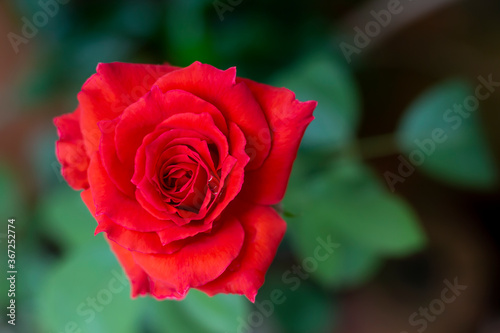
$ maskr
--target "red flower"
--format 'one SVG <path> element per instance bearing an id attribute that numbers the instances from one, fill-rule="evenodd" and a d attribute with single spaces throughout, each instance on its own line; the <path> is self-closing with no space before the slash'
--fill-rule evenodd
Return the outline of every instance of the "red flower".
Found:
<path id="1" fill-rule="evenodd" d="M 222 293 L 244 294 L 253 302 L 286 229 L 285 223 L 271 206 L 282 200 L 301 138 L 312 117 L 316 102 L 298 102 L 291 91 L 236 77 L 235 67 L 225 71 L 197 62 L 185 68 L 120 63 L 100 64 L 95 75 L 87 80 L 78 96 L 79 105 L 75 112 L 54 119 L 60 137 L 56 149 L 65 179 L 75 189 L 83 189 L 81 197 L 98 222 L 96 233 L 105 232 L 111 247 L 132 282 L 132 297 L 149 293 L 160 299 L 167 298 L 182 299 L 190 288 L 197 288 L 211 295 Z"/>

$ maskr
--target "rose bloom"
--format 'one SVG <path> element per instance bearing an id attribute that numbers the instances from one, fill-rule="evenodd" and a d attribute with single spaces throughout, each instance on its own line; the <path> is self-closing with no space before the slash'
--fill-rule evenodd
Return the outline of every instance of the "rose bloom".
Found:
<path id="1" fill-rule="evenodd" d="M 316 101 L 298 102 L 291 91 L 236 77 L 236 68 L 221 71 L 209 65 L 196 62 L 185 68 L 162 65 L 150 65 L 119 63 L 99 64 L 96 73 L 87 80 L 78 96 L 79 105 L 75 111 L 53 119 L 60 135 L 56 145 L 56 154 L 62 166 L 62 174 L 73 189 L 82 190 L 81 197 L 98 223 L 96 234 L 104 231 L 111 247 L 131 282 L 132 297 L 149 294 L 159 299 L 183 299 L 191 287 L 212 295 L 219 293 L 243 294 L 253 302 L 285 232 L 286 224 L 272 207 L 282 200 L 303 133 L 311 120 Z"/>

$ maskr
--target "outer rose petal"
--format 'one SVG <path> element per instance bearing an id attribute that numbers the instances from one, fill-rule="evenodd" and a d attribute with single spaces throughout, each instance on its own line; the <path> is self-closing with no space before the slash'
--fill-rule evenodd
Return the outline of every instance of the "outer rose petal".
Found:
<path id="1" fill-rule="evenodd" d="M 306 128 L 313 119 L 312 113 L 317 105 L 317 101 L 301 102 L 295 99 L 295 94 L 286 88 L 277 88 L 245 79 L 238 79 L 249 87 L 264 111 L 272 131 L 272 147 L 268 157 L 259 169 L 246 173 L 245 180 L 241 195 L 256 203 L 264 205 L 274 205 L 281 201 L 284 195 L 293 164 L 302 138 Z"/>
<path id="2" fill-rule="evenodd" d="M 54 123 L 58 130 L 59 139 L 56 144 L 56 155 L 62 166 L 62 174 L 63 176 L 71 187 L 76 190 L 85 189 L 89 187 L 87 176 L 87 171 L 89 160 L 84 147 L 82 135 L 80 129 L 79 121 L 80 115 L 80 110 L 78 107 L 73 113 L 65 114 L 54 119 Z"/>
<path id="3" fill-rule="evenodd" d="M 220 110 L 228 122 L 235 122 L 244 133 L 247 140 L 248 155 L 252 158 L 247 167 L 251 170 L 260 166 L 269 153 L 270 145 L 270 134 L 266 117 L 252 93 L 245 84 L 237 83 L 236 78 L 236 68 L 232 68 L 222 71 L 212 66 L 195 61 L 192 65 L 167 74 L 159 79 L 155 84 L 164 92 L 175 89 L 181 89 L 189 92 L 212 104 Z"/>
<path id="4" fill-rule="evenodd" d="M 250 301 L 254 302 L 258 290 L 264 282 L 265 274 L 273 259 L 286 230 L 286 225 L 282 218 L 277 214 L 275 210 L 268 206 L 252 205 L 236 200 L 227 208 L 238 218 L 245 231 L 245 240 L 240 254 L 222 275 L 214 281 L 210 282 L 203 286 L 197 288 L 212 296 L 218 293 L 225 293 L 244 294 Z"/>
<path id="5" fill-rule="evenodd" d="M 147 295 L 150 291 L 150 285 L 148 276 L 140 267 L 135 264 L 131 252 L 122 247 L 105 237 L 120 263 L 127 275 L 131 283 L 131 296 L 135 298 L 139 295 Z M 95 216 L 95 208 L 93 201 L 91 190 L 87 189 L 81 193 L 81 197 L 91 213 Z"/>
<path id="6" fill-rule="evenodd" d="M 130 197 L 134 197 L 135 190 L 135 186 L 130 182 L 134 171 L 134 164 L 123 164 L 117 157 L 115 145 L 115 132 L 116 124 L 118 121 L 118 117 L 113 120 L 109 121 L 101 121 L 98 125 L 102 132 L 99 147 L 99 153 L 101 157 L 101 160 L 106 171 L 114 185 L 124 193 Z"/>
<path id="7" fill-rule="evenodd" d="M 99 64 L 97 67 L 97 73 L 90 77 L 83 86 L 78 98 L 82 111 L 80 123 L 88 156 L 92 156 L 94 152 L 98 150 L 98 146 L 100 138 L 100 132 L 96 124 L 102 120 L 110 120 L 120 115 L 126 107 L 133 103 L 149 91 L 156 80 L 167 73 L 175 70 L 178 68 L 168 65 L 151 65 L 122 63 L 114 62 L 116 63 Z"/>
<path id="8" fill-rule="evenodd" d="M 114 223 L 108 218 L 102 215 L 98 218 L 95 215 L 95 206 L 93 202 L 92 194 L 90 188 L 81 193 L 81 198 L 91 213 L 98 222 L 98 225 L 94 234 L 96 235 L 101 232 L 106 232 L 106 237 L 123 247 L 129 250 L 145 253 L 172 253 L 180 249 L 184 243 L 181 242 L 177 242 L 167 246 L 163 246 L 157 233 L 152 232 L 144 233 L 134 231 L 126 229 Z"/>
<path id="9" fill-rule="evenodd" d="M 215 279 L 220 276 L 238 255 L 242 246 L 244 237 L 244 232 L 242 227 L 238 220 L 229 217 L 215 230 L 209 235 L 199 235 L 195 241 L 185 246 L 176 253 L 169 255 L 153 255 L 143 254 L 135 252 L 133 255 L 135 262 L 140 265 L 152 280 L 158 280 L 173 286 L 178 294 L 179 298 L 184 296 L 190 287 L 197 287 Z M 171 295 L 171 297 L 176 297 L 176 295 Z"/>
<path id="10" fill-rule="evenodd" d="M 162 281 L 150 279 L 150 291 L 151 295 L 152 295 L 158 299 L 165 299 L 182 300 L 186 296 L 186 292 L 179 292 L 171 285 Z"/>
<path id="11" fill-rule="evenodd" d="M 116 255 L 118 260 L 126 273 L 130 281 L 131 285 L 131 296 L 134 298 L 140 295 L 145 295 L 151 292 L 150 287 L 151 284 L 148 276 L 141 267 L 136 264 L 134 260 L 131 252 L 120 246 L 114 242 L 108 240 L 111 249 Z"/>

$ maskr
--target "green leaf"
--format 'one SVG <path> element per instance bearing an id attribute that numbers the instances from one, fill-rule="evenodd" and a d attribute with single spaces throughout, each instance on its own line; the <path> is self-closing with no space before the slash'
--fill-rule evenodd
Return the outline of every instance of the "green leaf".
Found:
<path id="1" fill-rule="evenodd" d="M 266 278 L 266 282 L 263 287 L 259 290 L 253 311 L 262 314 L 265 321 L 266 327 L 270 327 L 277 322 L 284 328 L 283 331 L 291 333 L 314 332 L 324 332 L 328 329 L 332 329 L 336 324 L 338 319 L 339 309 L 337 304 L 331 295 L 311 282 L 308 277 L 306 279 L 300 280 L 300 284 L 295 280 L 291 282 L 282 276 L 287 272 L 283 271 L 281 275 L 270 272 Z M 259 315 L 251 315 L 246 322 L 251 325 L 257 321 Z M 273 332 L 278 330 L 272 329 Z"/>
<path id="2" fill-rule="evenodd" d="M 169 55 L 173 58 L 173 62 L 180 66 L 186 66 L 195 61 L 200 61 L 212 64 L 214 59 L 211 38 L 208 32 L 204 11 L 212 2 L 205 0 L 175 0 L 168 3 L 168 10 L 166 14 L 166 33 L 168 41 L 168 49 Z"/>
<path id="3" fill-rule="evenodd" d="M 386 256 L 394 257 L 407 255 L 421 249 L 425 242 L 425 238 L 411 209 L 404 201 L 386 191 L 370 169 L 356 162 L 346 160 L 337 162 L 328 173 L 313 177 L 303 177 L 303 183 L 292 182 L 293 186 L 288 191 L 285 201 L 285 209 L 290 210 L 297 215 L 297 219 L 289 219 L 289 229 L 297 251 L 300 258 L 311 257 L 319 244 L 318 237 L 324 240 L 328 239 L 340 245 L 326 261 L 318 264 L 318 268 L 312 273 L 327 286 L 348 286 L 360 283 L 371 277 L 378 267 L 381 259 Z"/>
<path id="4" fill-rule="evenodd" d="M 192 289 L 183 301 L 164 301 L 160 302 L 153 300 L 149 300 L 150 306 L 148 310 L 148 322 L 154 332 L 162 333 L 166 331 L 171 332 L 199 332 L 214 333 L 235 332 L 238 325 L 238 317 L 246 318 L 249 307 L 249 301 L 244 296 L 221 294 L 211 297 L 200 291 Z"/>
<path id="5" fill-rule="evenodd" d="M 379 255 L 373 251 L 361 247 L 354 242 L 350 242 L 340 236 L 338 231 L 334 227 L 320 221 L 305 218 L 289 220 L 289 232 L 293 245 L 293 247 L 299 258 L 299 262 L 303 267 L 310 264 L 307 258 L 313 258 L 317 265 L 307 269 L 316 281 L 329 288 L 351 288 L 362 284 L 371 278 L 377 271 L 381 263 L 381 259 Z M 314 257 L 315 251 L 320 245 L 320 241 L 333 243 L 332 249 L 333 253 L 329 254 L 326 258 L 321 257 L 317 258 Z"/>
<path id="6" fill-rule="evenodd" d="M 108 246 L 102 237 L 97 236 L 94 240 L 76 251 L 71 253 L 54 269 L 49 273 L 38 296 L 38 319 L 46 331 L 54 332 L 71 331 L 102 333 L 116 332 L 125 333 L 137 333 L 139 310 L 143 300 L 131 300 L 130 295 L 129 283 L 122 270 Z"/>
<path id="7" fill-rule="evenodd" d="M 78 248 L 87 243 L 93 241 L 96 224 L 95 220 L 83 202 L 79 193 L 64 185 L 57 187 L 44 198 L 40 204 L 40 222 L 42 226 L 42 232 L 68 250 L 74 249 Z"/>
<path id="8" fill-rule="evenodd" d="M 360 164 L 348 162 L 339 162 L 328 178 L 328 182 L 331 186 L 329 196 L 333 202 L 331 207 L 332 213 L 332 221 L 335 225 L 337 231 L 345 237 L 355 241 L 363 248 L 385 255 L 397 256 L 410 254 L 420 249 L 424 243 L 424 237 L 418 221 L 410 206 L 400 198 L 387 192 L 371 170 Z"/>
<path id="9" fill-rule="evenodd" d="M 397 138 L 400 148 L 406 155 L 409 161 L 431 176 L 451 184 L 480 189 L 486 189 L 494 186 L 498 179 L 497 171 L 492 154 L 487 144 L 481 125 L 478 111 L 468 112 L 463 102 L 474 97 L 474 90 L 466 81 L 458 80 L 451 80 L 439 84 L 431 88 L 416 99 L 406 112 L 401 121 L 397 131 Z M 455 106 L 461 107 L 462 111 L 454 111 L 459 109 Z"/>
<path id="10" fill-rule="evenodd" d="M 278 75 L 271 81 L 273 85 L 286 87 L 294 92 L 300 101 L 316 100 L 318 105 L 314 113 L 315 119 L 309 126 L 304 136 L 302 146 L 311 148 L 320 147 L 320 148 L 331 147 L 336 149 L 345 145 L 354 137 L 360 116 L 360 98 L 355 81 L 344 62 L 340 62 L 333 56 L 323 53 L 316 53 L 298 62 L 296 66 Z"/>
<path id="11" fill-rule="evenodd" d="M 159 6 L 151 2 L 124 2 L 119 5 L 114 15 L 107 23 L 109 25 L 108 29 L 111 30 L 114 28 L 119 27 L 132 36 L 136 36 L 145 39 L 154 35 L 155 29 L 161 24 L 163 16 L 163 11 L 159 10 Z"/>

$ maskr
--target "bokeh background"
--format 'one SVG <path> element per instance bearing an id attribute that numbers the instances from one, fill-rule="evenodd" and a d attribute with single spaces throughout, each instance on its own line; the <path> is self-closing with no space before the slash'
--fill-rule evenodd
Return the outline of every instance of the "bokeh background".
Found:
<path id="1" fill-rule="evenodd" d="M 500 21 L 500 2 L 492 0 L 311 1 L 287 0 L 185 0 L 153 1 L 5 0 L 0 3 L 0 245 L 1 249 L 0 298 L 0 332 L 60 333 L 267 332 L 303 333 L 461 332 L 500 333 L 499 270 L 499 207 L 498 169 L 500 153 Z M 294 90 L 300 100 L 317 99 L 316 119 L 306 132 L 284 202 L 278 208 L 286 218 L 289 228 L 254 305 L 241 296 L 221 295 L 211 298 L 193 290 L 183 302 L 130 299 L 128 283 L 101 235 L 93 236 L 95 223 L 76 193 L 63 182 L 53 149 L 57 134 L 51 118 L 75 109 L 77 92 L 99 62 L 171 63 L 183 67 L 197 60 L 225 69 L 237 65 L 238 75 Z M 16 326 L 7 325 L 7 218 L 16 218 Z M 319 239 L 338 244 L 326 258 L 316 256 Z M 447 282 L 464 286 L 449 303 L 442 298 Z M 489 96 L 475 105 L 476 87 Z M 277 302 L 272 294 L 283 293 Z"/>

